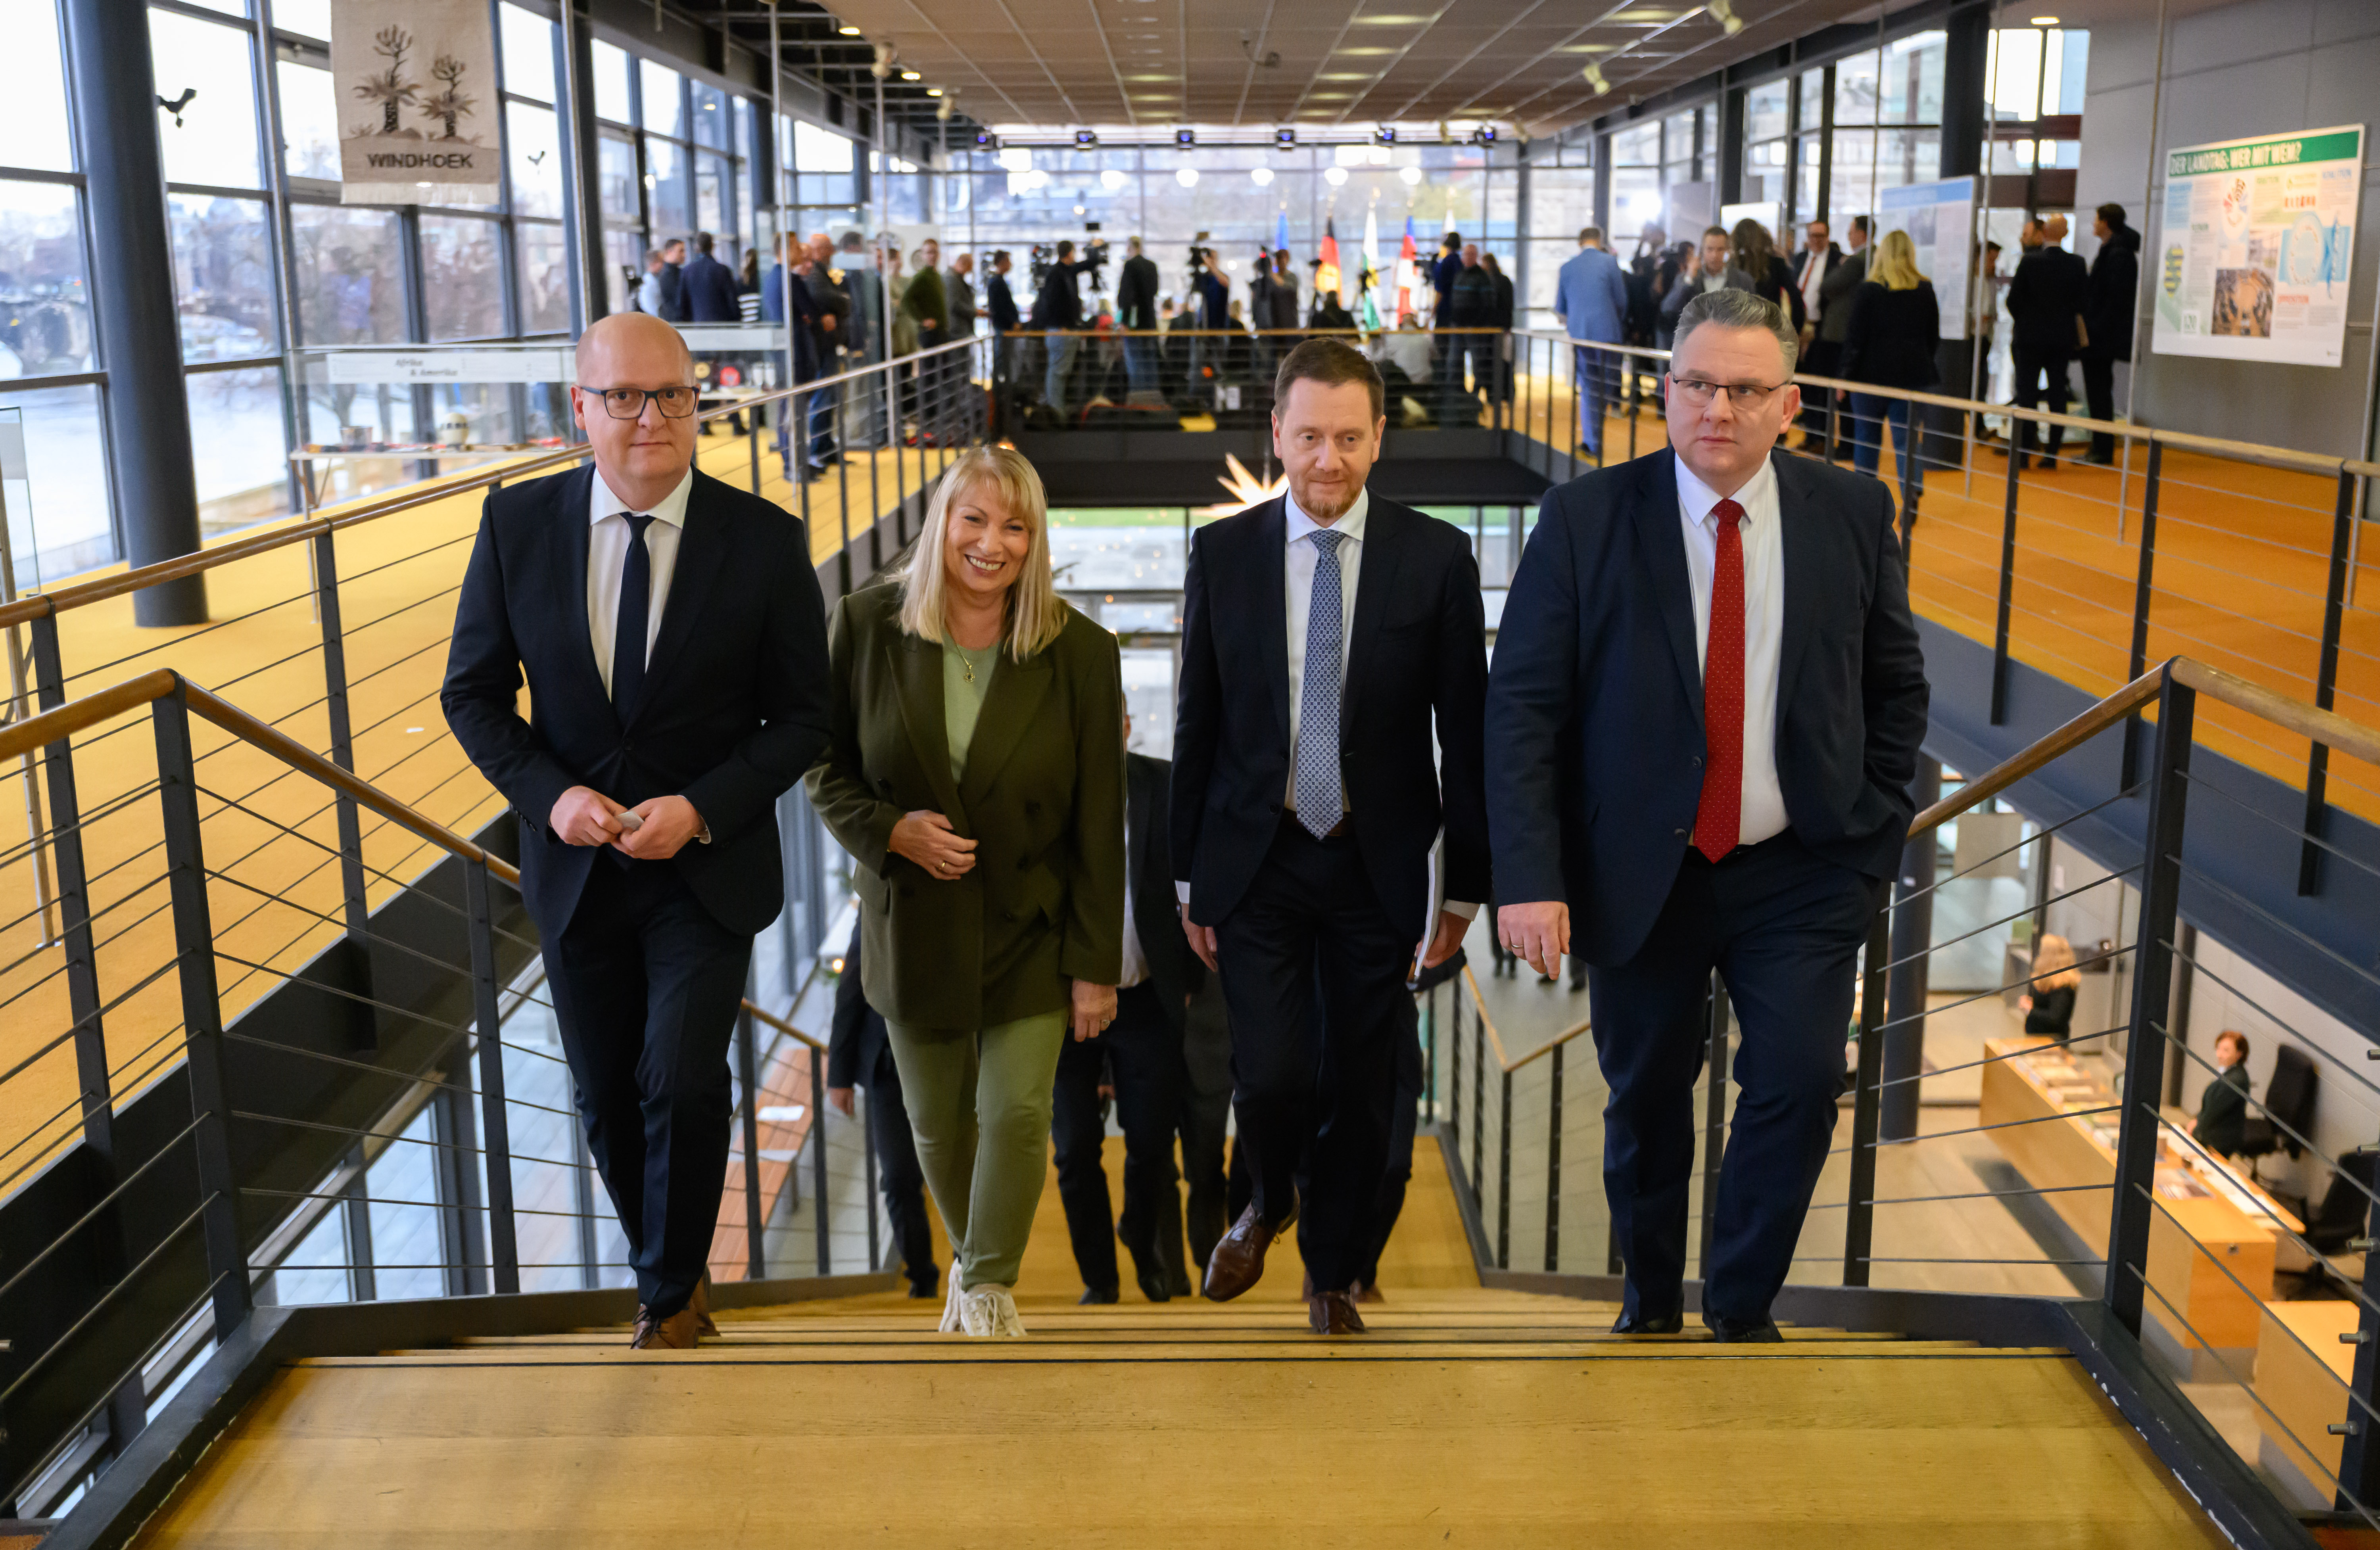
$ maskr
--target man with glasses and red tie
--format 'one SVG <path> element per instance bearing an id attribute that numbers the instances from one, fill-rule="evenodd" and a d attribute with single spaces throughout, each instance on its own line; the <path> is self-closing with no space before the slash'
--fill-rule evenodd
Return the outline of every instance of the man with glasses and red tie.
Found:
<path id="1" fill-rule="evenodd" d="M 1773 450 L 1801 400 L 1792 381 L 1798 342 L 1777 305 L 1731 288 L 1694 297 L 1680 317 L 1666 388 L 1670 447 L 1559 487 L 1547 495 L 1500 619 L 1487 714 L 1487 764 L 1500 937 L 1516 954 L 1551 975 L 1566 951 L 1586 958 L 1594 1037 L 1607 1085 L 1605 1183 L 1626 1280 L 1617 1333 L 1671 1334 L 1682 1330 L 1696 1081 L 1706 1052 L 1706 1001 L 1714 970 L 1726 985 L 1741 1035 L 1731 1074 L 1739 1088 L 1720 1178 L 1700 1314 L 1720 1340 L 1776 1340 L 1770 1305 L 1785 1279 L 1835 1126 L 1857 956 L 1903 845 L 1929 695 L 1888 490 L 1875 479 Z"/>
<path id="2" fill-rule="evenodd" d="M 696 471 L 695 365 L 678 332 L 654 317 L 626 313 L 598 321 L 579 340 L 571 398 L 594 465 L 491 492 L 460 594 L 441 704 L 460 745 L 519 816 L 522 889 L 544 953 L 548 983 L 589 1144 L 627 1241 L 640 1303 L 632 1343 L 638 1349 L 691 1349 L 710 1328 L 702 1289 L 729 1146 L 731 1086 L 726 1056 L 756 935 L 778 916 L 783 901 L 775 804 L 825 747 L 830 729 L 825 618 L 803 524 L 783 509 Z M 516 708 L 524 679 L 531 694 L 528 720 Z"/>

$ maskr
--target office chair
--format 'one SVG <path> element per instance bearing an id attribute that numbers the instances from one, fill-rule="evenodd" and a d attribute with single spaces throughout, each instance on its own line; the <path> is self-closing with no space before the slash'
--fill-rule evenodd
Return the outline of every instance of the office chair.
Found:
<path id="1" fill-rule="evenodd" d="M 2292 1160 L 2301 1155 L 2301 1144 L 2291 1136 L 2310 1134 L 2318 1091 L 2318 1074 L 2310 1058 L 2296 1047 L 2284 1045 L 2276 1050 L 2274 1072 L 2267 1084 L 2263 1111 L 2251 1114 L 2245 1120 L 2239 1156 L 2248 1161 L 2252 1170 L 2254 1159 L 2284 1151 Z"/>

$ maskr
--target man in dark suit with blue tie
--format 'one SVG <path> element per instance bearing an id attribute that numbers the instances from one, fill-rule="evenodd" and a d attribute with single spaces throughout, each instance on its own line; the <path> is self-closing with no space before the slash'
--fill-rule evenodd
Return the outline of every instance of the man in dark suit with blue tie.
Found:
<path id="1" fill-rule="evenodd" d="M 1345 343 L 1318 338 L 1291 350 L 1277 370 L 1272 430 L 1288 492 L 1197 530 L 1187 566 L 1172 795 L 1172 854 L 1191 945 L 1220 976 L 1231 1020 L 1239 1133 L 1251 1163 L 1254 1198 L 1207 1260 L 1206 1295 L 1228 1300 L 1257 1283 L 1270 1241 L 1294 1220 L 1313 1288 L 1308 1317 L 1318 1334 L 1362 1333 L 1352 1289 L 1373 1248 L 1371 1225 L 1388 1161 L 1399 1038 L 1410 1038 L 1415 1012 L 1405 982 L 1417 956 L 1434 964 L 1453 954 L 1489 885 L 1480 733 L 1487 668 L 1477 568 L 1462 529 L 1370 494 L 1364 486 L 1384 433 L 1382 382 L 1371 361 Z M 1433 879 L 1430 851 L 1444 827 L 1442 879 Z M 1310 1174 L 1302 1204 L 1295 1181 L 1303 1157 Z"/>
<path id="2" fill-rule="evenodd" d="M 1619 1332 L 1679 1331 L 1704 1008 L 1713 970 L 1725 981 L 1742 1034 L 1732 1073 L 1740 1088 L 1719 1182 L 1701 1315 L 1720 1339 L 1776 1339 L 1769 1308 L 1786 1276 L 1834 1128 L 1858 954 L 1905 839 L 1929 696 L 1888 490 L 1874 479 L 1773 451 L 1797 408 L 1796 339 L 1777 305 L 1730 288 L 1694 297 L 1680 317 L 1666 389 L 1670 447 L 1554 489 L 1546 498 L 1500 621 L 1487 727 L 1500 933 L 1512 951 L 1550 975 L 1567 951 L 1586 959 L 1597 1053 L 1607 1083 L 1605 1183 L 1626 1278 Z"/>
<path id="3" fill-rule="evenodd" d="M 823 749 L 829 733 L 824 616 L 803 525 L 780 508 L 695 471 L 694 363 L 676 330 L 650 316 L 625 313 L 597 321 L 578 342 L 573 404 L 594 465 L 491 493 L 460 595 L 441 703 L 459 744 L 520 817 L 522 890 L 540 937 L 549 984 L 590 1150 L 627 1239 L 641 1302 L 633 1342 L 639 1349 L 692 1347 L 707 1316 L 698 1300 L 728 1151 L 731 1084 L 725 1057 L 756 935 L 781 913 L 783 888 L 774 804 Z M 516 708 L 524 678 L 532 696 L 528 721 Z"/>

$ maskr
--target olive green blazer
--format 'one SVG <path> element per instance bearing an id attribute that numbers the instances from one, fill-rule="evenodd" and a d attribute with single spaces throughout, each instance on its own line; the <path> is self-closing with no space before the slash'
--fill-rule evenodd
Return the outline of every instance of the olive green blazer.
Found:
<path id="1" fill-rule="evenodd" d="M 942 648 L 901 629 L 898 585 L 876 585 L 840 600 L 830 629 L 832 734 L 826 752 L 807 776 L 808 794 L 831 832 L 855 857 L 863 930 L 862 986 L 869 1004 L 892 1023 L 970 1031 L 1068 1007 L 1074 979 L 1111 986 L 1120 978 L 1125 878 L 1125 780 L 1119 647 L 1115 637 L 1071 607 L 1060 639 L 1022 663 L 999 656 L 959 783 L 952 783 L 942 689 Z M 977 866 L 957 879 L 941 879 L 888 848 L 893 825 L 910 810 L 942 812 L 958 834 L 978 841 Z"/>

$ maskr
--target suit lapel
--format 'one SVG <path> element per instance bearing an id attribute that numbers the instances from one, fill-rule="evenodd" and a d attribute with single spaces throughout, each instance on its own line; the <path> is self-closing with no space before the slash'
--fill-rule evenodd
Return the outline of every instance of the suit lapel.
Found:
<path id="1" fill-rule="evenodd" d="M 1703 718 L 1703 679 L 1694 631 L 1694 616 L 1676 481 L 1675 451 L 1667 449 L 1648 462 L 1633 504 L 1639 541 L 1647 562 L 1654 597 L 1660 611 L 1687 697 L 1698 723 Z"/>
<path id="2" fill-rule="evenodd" d="M 894 628 L 886 645 L 893 674 L 901 713 L 913 748 L 943 814 L 963 833 L 967 826 L 957 785 L 952 781 L 942 685 L 941 648 Z"/>
<path id="3" fill-rule="evenodd" d="M 1341 734 L 1343 742 L 1359 685 L 1370 660 L 1404 552 L 1402 510 L 1375 498 L 1368 512 L 1358 561 L 1354 618 L 1346 648 Z"/>
<path id="4" fill-rule="evenodd" d="M 682 521 L 669 591 L 662 605 L 661 627 L 650 659 L 639 709 L 657 701 L 654 693 L 691 636 L 727 546 L 704 491 L 705 476 L 698 472 Z"/>
<path id="5" fill-rule="evenodd" d="M 1289 748 L 1290 714 L 1286 607 L 1286 538 L 1285 498 L 1275 497 L 1258 521 L 1256 549 L 1258 561 L 1245 584 L 1254 587 L 1257 644 L 1273 701 L 1278 733 L 1282 748 Z"/>
<path id="6" fill-rule="evenodd" d="M 980 802 L 1016 749 L 1052 684 L 1054 671 L 1047 649 L 1020 665 L 1011 660 L 1003 648 L 997 659 L 969 748 L 959 790 L 963 802 Z"/>
<path id="7" fill-rule="evenodd" d="M 1771 459 L 1777 474 L 1783 592 L 1778 700 L 1779 707 L 1791 704 L 1796 679 L 1816 625 L 1820 560 L 1815 550 L 1815 539 L 1809 510 L 1812 496 L 1794 460 L 1776 453 Z"/>

